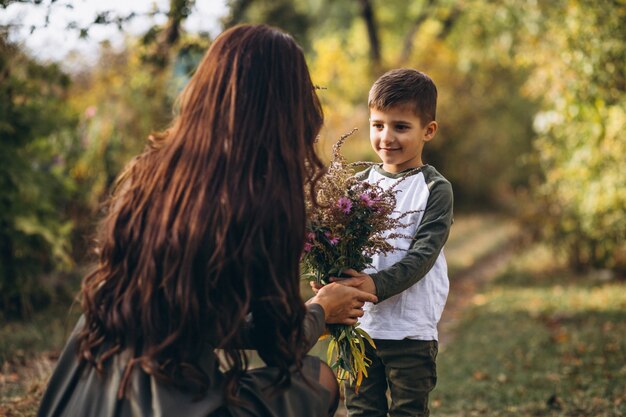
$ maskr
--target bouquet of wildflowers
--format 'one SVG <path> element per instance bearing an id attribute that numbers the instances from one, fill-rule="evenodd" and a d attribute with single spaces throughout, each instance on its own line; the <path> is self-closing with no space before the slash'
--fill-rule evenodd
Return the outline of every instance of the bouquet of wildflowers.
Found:
<path id="1" fill-rule="evenodd" d="M 317 204 L 307 200 L 308 221 L 307 234 L 303 256 L 304 276 L 320 285 L 326 285 L 332 276 L 341 278 L 342 271 L 351 268 L 360 272 L 372 263 L 372 255 L 379 253 L 387 253 L 395 249 L 387 240 L 399 236 L 388 231 L 407 225 L 401 221 L 408 214 L 392 216 L 396 205 L 395 187 L 386 190 L 377 185 L 361 181 L 356 177 L 354 167 L 368 163 L 348 164 L 341 154 L 341 148 L 346 139 L 354 133 L 356 129 L 342 136 L 333 148 L 333 158 L 325 175 L 320 179 L 316 192 Z M 348 379 L 354 384 L 357 392 L 363 378 L 367 376 L 367 368 L 370 362 L 365 356 L 365 342 L 370 343 L 373 348 L 375 344 L 365 331 L 355 326 L 334 324 L 329 326 L 330 340 L 327 354 L 329 363 L 337 370 L 339 379 Z"/>

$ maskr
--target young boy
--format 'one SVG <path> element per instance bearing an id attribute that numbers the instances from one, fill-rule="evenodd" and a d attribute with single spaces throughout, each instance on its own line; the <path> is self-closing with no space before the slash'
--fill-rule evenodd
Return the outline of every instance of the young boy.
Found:
<path id="1" fill-rule="evenodd" d="M 448 237 L 453 218 L 453 197 L 451 184 L 433 167 L 422 162 L 422 151 L 425 144 L 434 138 L 438 127 L 435 120 L 437 92 L 434 82 L 426 75 L 414 69 L 396 69 L 386 73 L 373 84 L 369 96 L 371 145 L 382 161 L 360 174 L 363 180 L 389 188 L 404 177 L 397 187 L 397 211 L 412 212 L 406 219 L 407 227 L 393 232 L 408 236 L 389 240 L 397 250 L 384 256 L 374 256 L 373 267 L 361 273 L 347 271 L 360 288 L 376 295 L 379 300 L 377 304 L 365 303 L 365 314 L 360 320 L 361 326 L 375 341 L 376 351 L 368 346 L 367 355 L 372 362 L 357 395 L 353 386 L 345 385 L 346 403 L 350 416 L 429 416 L 428 397 L 436 383 L 437 325 L 446 301 L 449 286 L 446 261 L 442 249 Z M 387 401 L 387 387 L 391 395 L 391 407 Z"/>

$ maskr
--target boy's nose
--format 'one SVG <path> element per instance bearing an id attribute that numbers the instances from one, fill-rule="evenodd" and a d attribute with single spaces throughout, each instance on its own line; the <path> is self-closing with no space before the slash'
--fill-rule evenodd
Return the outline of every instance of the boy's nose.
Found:
<path id="1" fill-rule="evenodd" d="M 381 132 L 381 136 L 380 137 L 381 143 L 385 143 L 388 144 L 393 142 L 393 139 L 390 131 L 388 130 L 390 129 L 385 129 Z"/>

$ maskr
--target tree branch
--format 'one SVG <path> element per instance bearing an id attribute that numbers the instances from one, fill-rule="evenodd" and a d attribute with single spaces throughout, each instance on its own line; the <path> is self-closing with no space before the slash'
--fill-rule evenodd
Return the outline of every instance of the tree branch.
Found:
<path id="1" fill-rule="evenodd" d="M 228 16 L 222 18 L 222 25 L 224 29 L 231 27 L 241 22 L 247 9 L 249 8 L 253 1 L 254 0 L 229 0 L 227 3 L 230 10 Z"/>
<path id="2" fill-rule="evenodd" d="M 452 30 L 455 24 L 461 16 L 463 12 L 463 8 L 457 4 L 442 22 L 442 31 L 438 34 L 438 38 L 442 40 L 446 38 Z"/>
<path id="3" fill-rule="evenodd" d="M 429 12 L 436 2 L 435 0 L 427 0 L 427 1 L 422 10 L 411 26 L 404 39 L 402 52 L 400 58 L 400 63 L 402 64 L 408 61 L 413 50 L 414 44 L 414 40 L 415 36 L 422 24 L 426 21 L 429 16 Z"/>

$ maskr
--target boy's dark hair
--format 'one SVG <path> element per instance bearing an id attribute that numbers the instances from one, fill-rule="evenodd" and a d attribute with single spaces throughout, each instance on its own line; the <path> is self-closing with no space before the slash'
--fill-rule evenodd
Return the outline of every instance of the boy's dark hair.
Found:
<path id="1" fill-rule="evenodd" d="M 423 124 L 435 120 L 436 116 L 437 90 L 435 85 L 431 78 L 418 70 L 406 68 L 392 69 L 384 74 L 375 81 L 369 92 L 368 105 L 370 109 L 387 110 L 393 107 L 406 104 L 410 104 L 414 106 L 414 111 Z"/>

